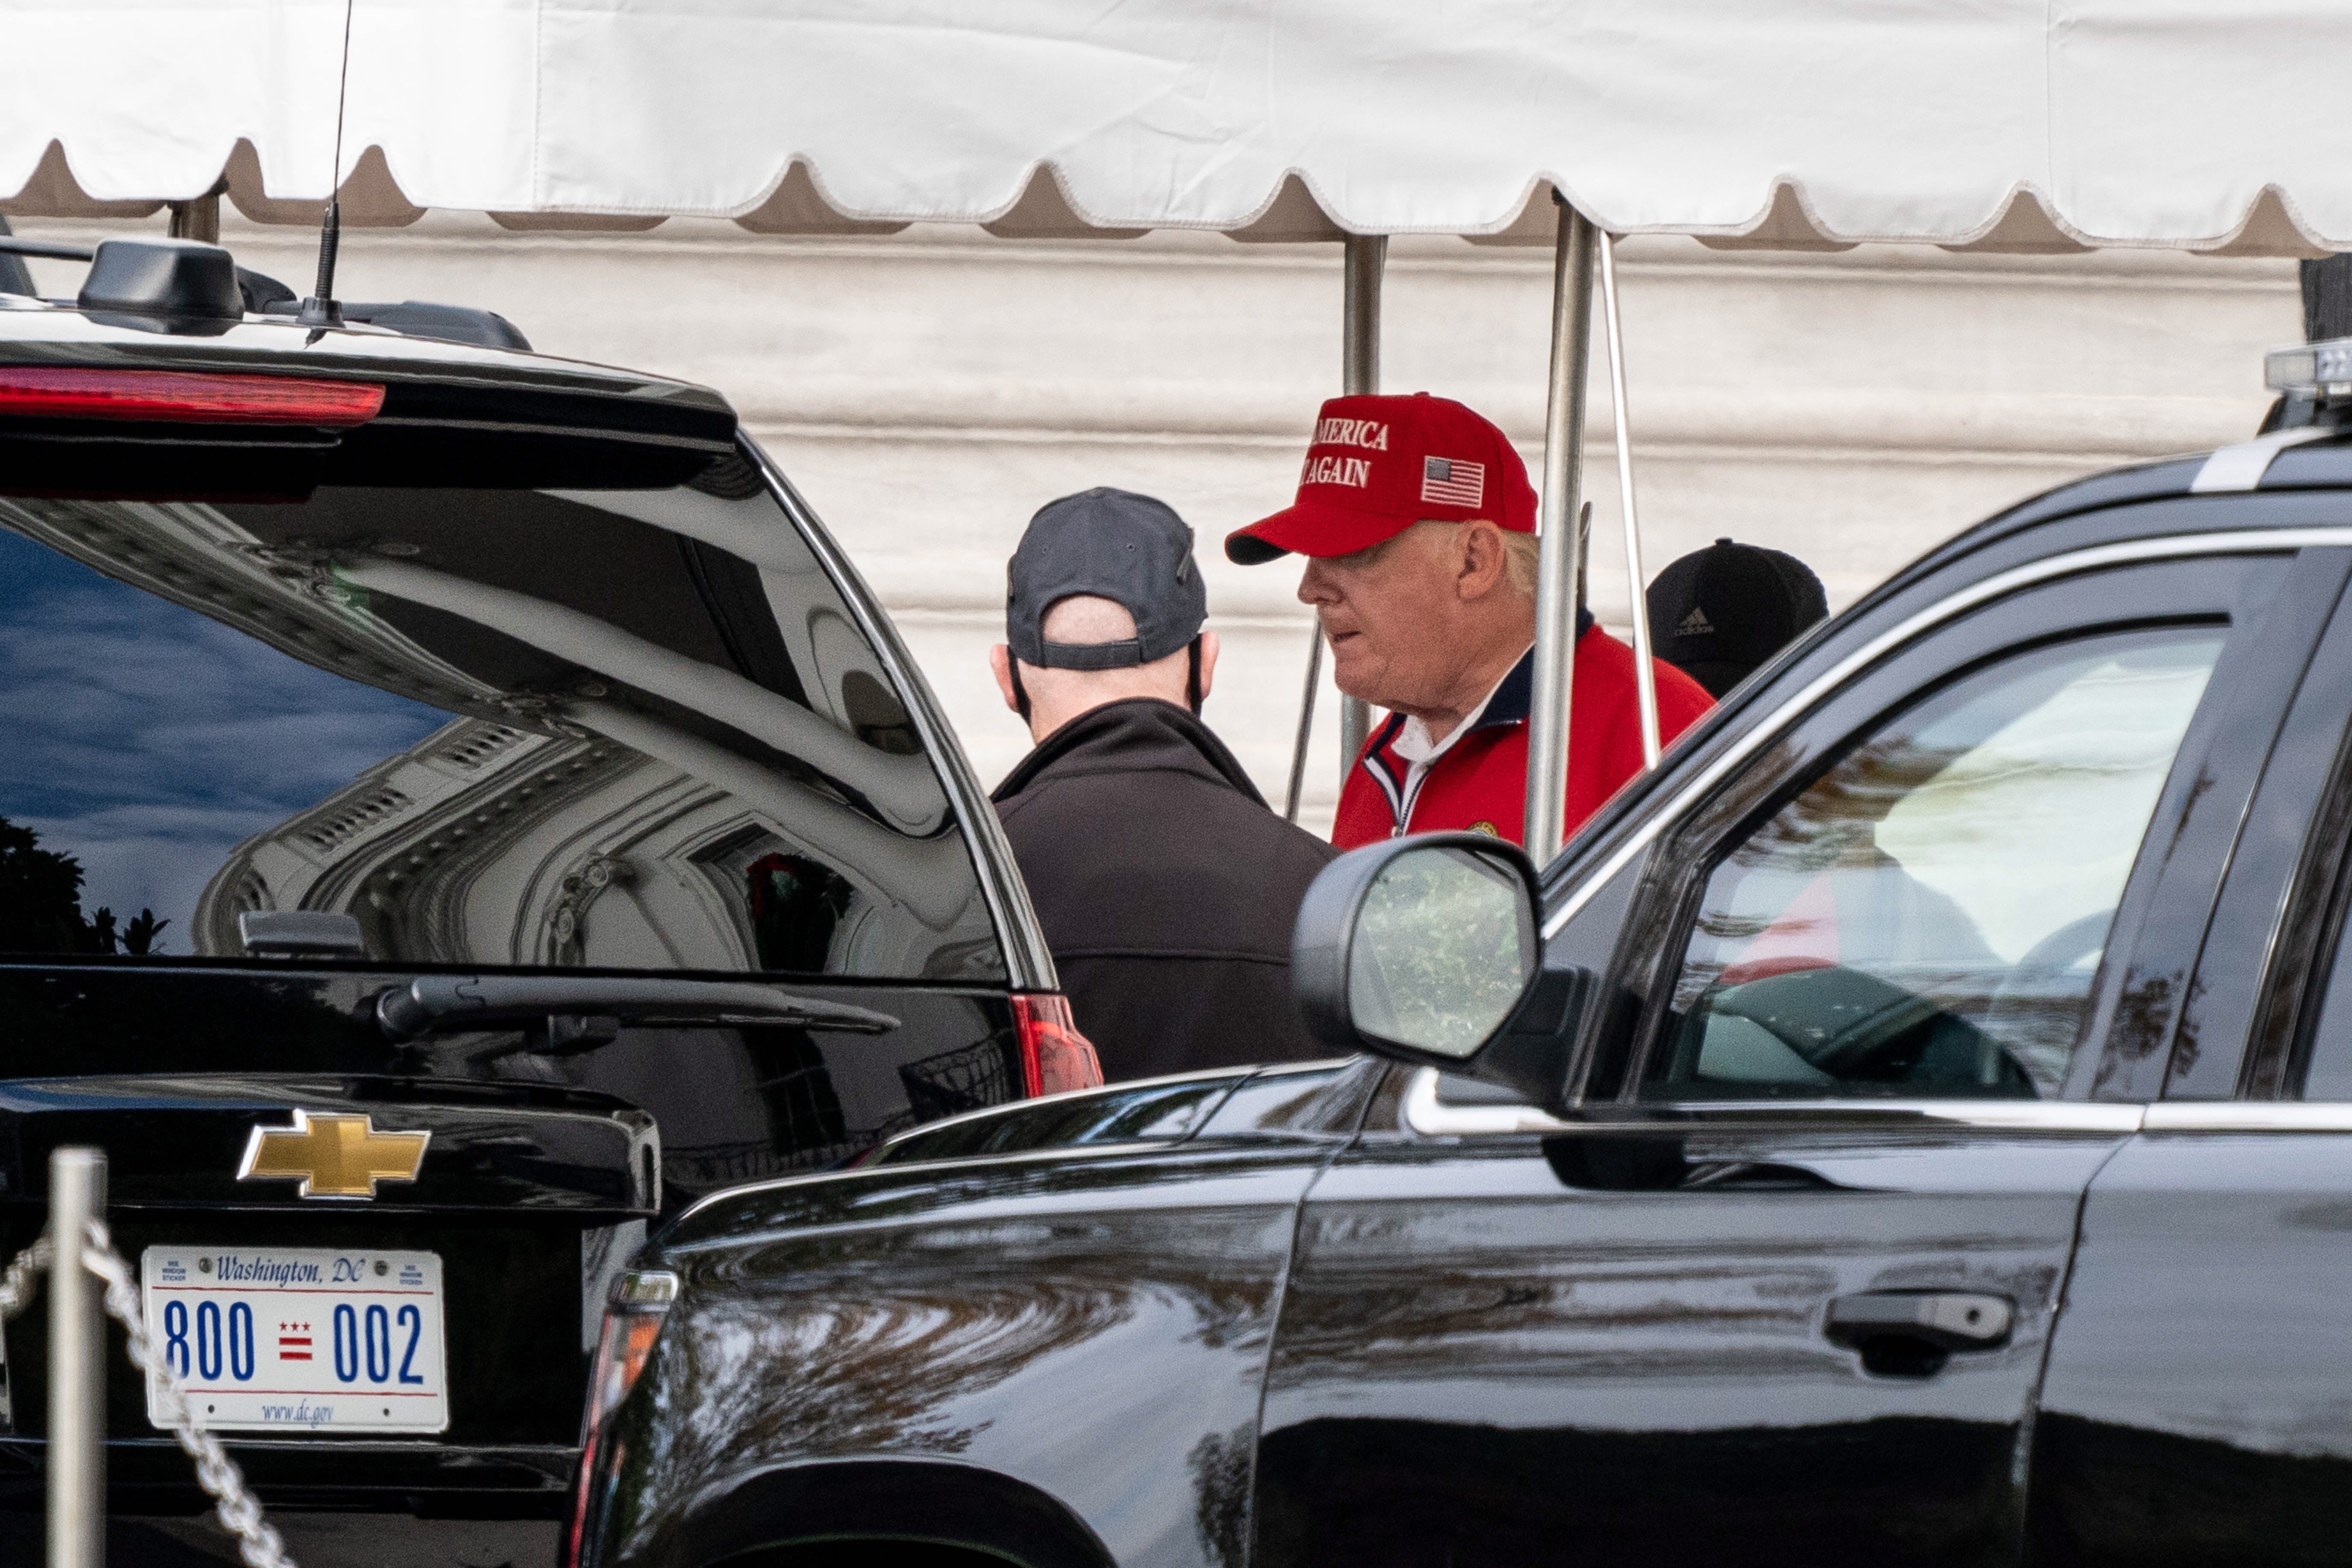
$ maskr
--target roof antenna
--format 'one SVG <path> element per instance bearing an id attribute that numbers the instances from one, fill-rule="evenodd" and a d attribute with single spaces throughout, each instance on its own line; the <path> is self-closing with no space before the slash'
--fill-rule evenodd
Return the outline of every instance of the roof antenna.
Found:
<path id="1" fill-rule="evenodd" d="M 323 217 L 314 294 L 302 302 L 297 323 L 320 331 L 343 325 L 341 308 L 334 297 L 334 278 L 340 237 L 340 208 L 341 153 L 347 86 L 353 0 L 346 0 L 331 189 Z"/>

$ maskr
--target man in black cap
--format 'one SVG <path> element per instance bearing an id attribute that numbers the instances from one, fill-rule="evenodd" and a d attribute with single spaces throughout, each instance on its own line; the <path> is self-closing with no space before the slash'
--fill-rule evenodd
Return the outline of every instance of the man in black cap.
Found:
<path id="1" fill-rule="evenodd" d="M 1096 1046 L 1107 1081 L 1319 1055 L 1302 1029 L 1287 985 L 1292 924 L 1307 888 L 1335 851 L 1272 812 L 1234 758 L 1196 716 L 1213 684 L 1217 651 L 1189 527 L 1160 500 L 1099 488 L 1053 502 L 1036 513 L 1010 563 L 1006 643 L 992 649 L 991 662 L 1005 700 L 1028 724 L 1036 746 L 993 794 L 1079 1028 Z"/>
<path id="2" fill-rule="evenodd" d="M 1695 679 L 1712 696 L 1719 700 L 1805 630 L 1827 616 L 1826 595 L 1820 579 L 1798 559 L 1786 553 L 1719 538 L 1713 545 L 1680 558 L 1662 571 L 1647 590 L 1646 601 L 1656 655 Z"/>

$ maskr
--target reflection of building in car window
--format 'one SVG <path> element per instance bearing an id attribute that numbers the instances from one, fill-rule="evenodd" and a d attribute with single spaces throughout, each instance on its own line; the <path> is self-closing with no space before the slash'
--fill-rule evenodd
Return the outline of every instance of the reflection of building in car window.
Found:
<path id="1" fill-rule="evenodd" d="M 866 744 L 893 755 L 916 755 L 922 748 L 908 711 L 886 686 L 865 670 L 852 668 L 841 679 L 842 706 L 853 733 Z"/>
<path id="2" fill-rule="evenodd" d="M 459 719 L 314 807 L 242 844 L 206 887 L 193 921 L 198 952 L 238 952 L 236 915 L 248 909 L 286 907 L 345 909 L 359 918 L 372 953 L 436 963 L 484 962 L 626 968 L 825 970 L 836 926 L 856 929 L 869 910 L 844 878 L 829 894 L 837 905 L 819 938 L 793 942 L 772 912 L 762 941 L 755 866 L 803 858 L 742 802 L 679 771 L 609 743 Z M 902 957 L 869 943 L 846 958 L 886 966 Z"/>
<path id="3" fill-rule="evenodd" d="M 748 870 L 750 913 L 762 969 L 823 973 L 836 929 L 851 907 L 855 889 L 848 881 L 812 857 L 771 852 L 753 861 Z"/>
<path id="4" fill-rule="evenodd" d="M 0 500 L 0 713 L 26 741 L 0 763 L 0 810 L 86 867 L 90 904 L 152 911 L 197 954 L 241 954 L 237 915 L 257 910 L 348 912 L 379 961 L 971 977 L 1000 975 L 1003 963 L 971 859 L 908 714 L 832 582 L 771 497 L 684 489 L 580 493 L 324 488 L 302 503 Z"/>
<path id="5" fill-rule="evenodd" d="M 1014 1099 L 1004 1052 L 995 1040 L 985 1040 L 898 1066 L 895 1070 L 907 1099 L 907 1109 L 874 1126 L 849 1126 L 825 1058 L 804 1037 L 784 1037 L 774 1031 L 748 1031 L 747 1037 L 766 1069 L 758 1091 L 772 1130 L 758 1139 L 664 1147 L 665 1179 L 698 1190 L 818 1168 L 835 1163 L 908 1128 Z"/>
<path id="6" fill-rule="evenodd" d="M 2049 1095 L 2061 1087 L 2116 906 L 2168 772 L 2222 643 L 2218 630 L 2191 628 L 2105 636 L 2018 657 L 1946 689 L 1860 744 L 1735 848 L 1712 874 L 1672 1003 L 1678 1022 L 1657 1091 Z"/>

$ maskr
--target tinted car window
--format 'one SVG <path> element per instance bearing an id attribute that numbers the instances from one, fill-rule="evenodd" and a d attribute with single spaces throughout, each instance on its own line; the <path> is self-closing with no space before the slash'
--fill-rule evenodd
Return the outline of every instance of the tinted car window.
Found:
<path id="1" fill-rule="evenodd" d="M 1003 963 L 968 853 L 913 724 L 840 595 L 749 466 L 730 458 L 687 486 L 585 491 L 326 485 L 289 501 L 0 499 L 0 951 L 240 955 L 239 914 L 257 910 L 330 910 L 356 918 L 370 959 L 391 963 L 998 978 Z"/>
<path id="2" fill-rule="evenodd" d="M 2347 962 L 2347 945 L 2352 943 L 2352 859 L 2338 870 L 2333 918 L 2338 929 L 2336 949 L 2320 992 L 2318 1011 L 2305 1045 L 2301 1098 L 2315 1101 L 2352 1101 L 2352 962 Z"/>
<path id="3" fill-rule="evenodd" d="M 2116 908 L 2168 769 L 2223 643 L 2218 627 L 2144 631 L 2083 639 L 2014 657 L 1955 682 L 1887 722 L 1730 850 L 1710 874 L 1676 985 L 1666 1047 L 1645 1093 L 1653 1098 L 1762 1095 L 2050 1096 L 2061 1088 Z"/>

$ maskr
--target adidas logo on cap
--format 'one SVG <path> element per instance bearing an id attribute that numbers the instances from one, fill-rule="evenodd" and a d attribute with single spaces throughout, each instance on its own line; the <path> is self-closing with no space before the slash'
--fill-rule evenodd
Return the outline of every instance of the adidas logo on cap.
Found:
<path id="1" fill-rule="evenodd" d="M 1701 607 L 1695 605 L 1690 611 L 1676 626 L 1676 634 L 1682 636 L 1712 635 L 1716 629 Z"/>

